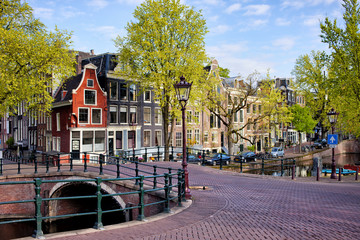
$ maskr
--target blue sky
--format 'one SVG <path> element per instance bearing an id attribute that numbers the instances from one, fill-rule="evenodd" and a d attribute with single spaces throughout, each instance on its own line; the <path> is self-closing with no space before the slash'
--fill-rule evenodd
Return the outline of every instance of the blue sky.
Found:
<path id="1" fill-rule="evenodd" d="M 269 68 L 271 77 L 292 77 L 291 72 L 294 68 L 295 60 L 301 55 L 309 53 L 313 50 L 326 50 L 328 46 L 320 41 L 320 22 L 327 18 L 341 20 L 343 11 L 340 0 L 182 0 L 181 2 L 194 7 L 198 10 L 202 9 L 203 16 L 206 20 L 209 32 L 206 36 L 206 50 L 209 56 L 217 59 L 220 66 L 231 70 L 230 76 L 240 75 L 244 77 L 256 70 L 264 75 Z M 73 46 L 74 50 L 87 51 L 94 48 L 95 54 L 117 51 L 112 40 L 118 35 L 122 36 L 126 35 L 125 26 L 132 18 L 133 10 L 144 0 L 26 0 L 34 10 L 34 15 L 38 18 L 51 30 L 56 26 L 60 29 L 64 29 L 73 32 Z"/>

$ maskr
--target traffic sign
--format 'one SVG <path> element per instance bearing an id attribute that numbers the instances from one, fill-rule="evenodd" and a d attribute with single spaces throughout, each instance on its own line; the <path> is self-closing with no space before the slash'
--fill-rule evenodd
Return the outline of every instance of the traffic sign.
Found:
<path id="1" fill-rule="evenodd" d="M 338 143 L 338 135 L 336 134 L 329 134 L 327 139 L 327 143 L 330 145 L 337 145 Z"/>
<path id="2" fill-rule="evenodd" d="M 331 144 L 330 143 L 329 148 L 336 148 L 336 144 Z"/>

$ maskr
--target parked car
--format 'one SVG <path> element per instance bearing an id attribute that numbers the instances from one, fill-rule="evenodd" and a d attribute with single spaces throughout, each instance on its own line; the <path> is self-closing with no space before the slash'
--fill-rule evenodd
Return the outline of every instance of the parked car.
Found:
<path id="1" fill-rule="evenodd" d="M 188 155 L 187 162 L 189 163 L 201 165 L 202 163 L 202 159 L 194 155 Z"/>
<path id="2" fill-rule="evenodd" d="M 242 162 L 256 161 L 257 159 L 257 154 L 256 154 L 253 152 L 247 152 L 240 155 L 235 156 L 234 161 L 237 162 L 244 161 Z"/>
<path id="3" fill-rule="evenodd" d="M 211 157 L 206 158 L 206 162 L 207 164 L 215 166 L 216 165 L 220 165 L 220 161 L 222 160 L 222 164 L 224 165 L 228 165 L 230 162 L 230 156 L 226 155 L 228 154 L 218 153 L 216 153 L 210 156 Z"/>
<path id="4" fill-rule="evenodd" d="M 270 154 L 271 154 L 271 157 L 276 157 L 274 158 L 280 157 L 284 157 L 284 150 L 280 147 L 276 147 L 272 148 L 272 150 Z"/>
<path id="5" fill-rule="evenodd" d="M 312 148 L 317 149 L 321 149 L 327 146 L 327 140 L 325 139 L 319 139 L 317 140 L 316 140 L 312 146 Z"/>

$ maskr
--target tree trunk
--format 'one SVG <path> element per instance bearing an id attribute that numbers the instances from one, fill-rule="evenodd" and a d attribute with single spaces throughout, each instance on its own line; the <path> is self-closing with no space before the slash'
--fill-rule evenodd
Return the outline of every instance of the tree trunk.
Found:
<path id="1" fill-rule="evenodd" d="M 163 128 L 163 133 L 164 145 L 164 161 L 169 161 L 169 151 L 170 139 L 168 135 L 169 131 L 168 126 L 169 128 L 169 104 L 164 104 L 166 105 L 162 107 Z"/>
<path id="2" fill-rule="evenodd" d="M 299 136 L 299 153 L 301 153 L 301 146 L 302 142 L 301 133 L 300 131 L 298 132 Z"/>

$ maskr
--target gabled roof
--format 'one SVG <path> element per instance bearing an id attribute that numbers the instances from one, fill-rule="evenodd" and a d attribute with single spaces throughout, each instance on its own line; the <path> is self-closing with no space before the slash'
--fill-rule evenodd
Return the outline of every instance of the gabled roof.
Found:
<path id="1" fill-rule="evenodd" d="M 79 85 L 82 79 L 82 74 L 77 74 L 79 75 L 70 78 L 60 87 L 56 94 L 54 98 L 54 103 L 61 102 L 65 102 L 71 100 L 72 100 L 72 90 L 77 88 Z M 67 91 L 67 92 L 63 99 L 62 98 L 62 94 L 64 90 Z"/>

